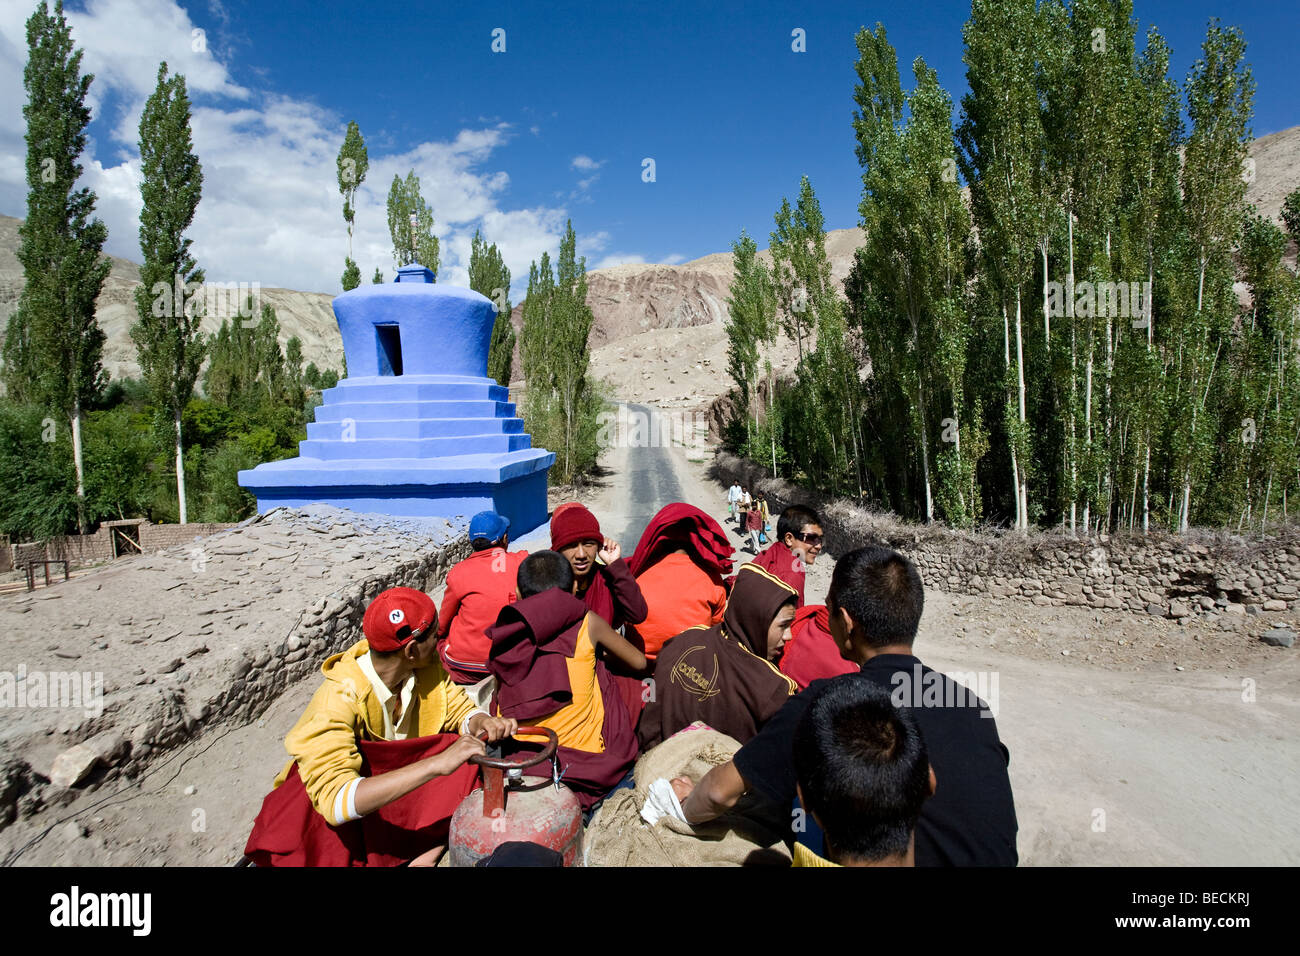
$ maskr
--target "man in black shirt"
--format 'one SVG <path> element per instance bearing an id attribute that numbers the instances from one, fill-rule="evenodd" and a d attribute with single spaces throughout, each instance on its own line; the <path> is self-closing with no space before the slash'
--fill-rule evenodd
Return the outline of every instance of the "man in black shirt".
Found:
<path id="1" fill-rule="evenodd" d="M 911 561 L 887 548 L 869 547 L 846 554 L 836 565 L 827 599 L 832 634 L 844 658 L 861 664 L 861 673 L 890 691 L 894 704 L 910 707 L 923 735 L 937 782 L 936 792 L 923 807 L 916 831 L 915 858 L 917 866 L 976 866 L 1015 865 L 1017 825 L 1007 767 L 1010 755 L 1000 740 L 989 706 L 966 688 L 921 663 L 911 652 L 924 604 L 923 585 Z M 697 824 L 716 818 L 748 792 L 787 811 L 794 803 L 796 783 L 792 752 L 795 729 L 813 697 L 829 682 L 817 681 L 792 699 L 726 764 L 712 769 L 696 786 L 684 777 L 672 781 L 688 823 Z"/>

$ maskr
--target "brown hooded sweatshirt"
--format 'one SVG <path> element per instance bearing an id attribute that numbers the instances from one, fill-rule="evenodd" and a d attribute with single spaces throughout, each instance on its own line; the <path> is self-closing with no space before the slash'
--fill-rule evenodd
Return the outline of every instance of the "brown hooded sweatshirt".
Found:
<path id="1" fill-rule="evenodd" d="M 721 625 L 691 628 L 665 643 L 656 661 L 653 699 L 646 703 L 637 731 L 643 751 L 649 749 L 697 720 L 745 744 L 798 688 L 767 659 L 767 633 L 782 605 L 798 600 L 795 589 L 752 563 L 741 566 L 736 575 Z"/>

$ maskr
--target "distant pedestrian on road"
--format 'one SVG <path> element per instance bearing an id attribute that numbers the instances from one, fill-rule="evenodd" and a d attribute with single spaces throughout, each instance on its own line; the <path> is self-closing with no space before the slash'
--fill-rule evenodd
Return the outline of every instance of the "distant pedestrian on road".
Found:
<path id="1" fill-rule="evenodd" d="M 746 513 L 746 522 L 745 527 L 748 533 L 753 553 L 757 556 L 760 550 L 759 535 L 763 525 L 761 512 L 756 505 L 752 505 Z"/>
<path id="2" fill-rule="evenodd" d="M 760 543 L 765 544 L 767 535 L 771 533 L 771 517 L 768 503 L 764 494 L 759 491 L 756 495 L 756 506 L 760 513 L 762 520 L 762 527 L 760 535 Z"/>
<path id="3" fill-rule="evenodd" d="M 735 518 L 737 505 L 741 497 L 741 488 L 737 482 L 733 482 L 728 491 L 727 497 L 729 517 Z"/>

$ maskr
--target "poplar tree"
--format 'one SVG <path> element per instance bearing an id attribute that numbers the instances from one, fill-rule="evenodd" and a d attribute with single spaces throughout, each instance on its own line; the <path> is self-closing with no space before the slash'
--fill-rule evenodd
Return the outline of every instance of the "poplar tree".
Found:
<path id="1" fill-rule="evenodd" d="M 488 377 L 507 387 L 511 380 L 516 337 L 511 321 L 511 305 L 509 297 L 511 276 L 495 243 L 488 245 L 477 229 L 471 241 L 471 253 L 469 267 L 470 288 L 492 300 L 495 312 L 488 357 Z"/>
<path id="2" fill-rule="evenodd" d="M 1244 58 L 1245 42 L 1237 28 L 1222 29 L 1214 19 L 1208 30 L 1201 57 L 1193 65 L 1186 82 L 1187 112 L 1192 125 L 1186 146 L 1181 179 L 1189 243 L 1188 253 L 1195 268 L 1195 312 L 1183 312 L 1173 333 L 1177 355 L 1179 388 L 1174 433 L 1179 476 L 1177 529 L 1185 534 L 1190 524 L 1193 482 L 1202 474 L 1210 450 L 1212 429 L 1205 423 L 1210 392 L 1223 347 L 1223 337 L 1235 313 L 1232 252 L 1244 220 L 1245 181 L 1243 175 L 1255 83 Z"/>
<path id="3" fill-rule="evenodd" d="M 352 241 L 355 216 L 355 198 L 357 190 L 364 181 L 368 170 L 368 156 L 365 144 L 357 123 L 351 120 L 348 125 L 344 140 L 337 158 L 338 188 L 343 198 L 343 216 L 347 226 L 348 249 L 342 281 L 343 290 L 348 291 L 359 286 L 361 281 L 359 268 L 353 259 Z"/>
<path id="4" fill-rule="evenodd" d="M 970 221 L 957 184 L 950 100 L 939 86 L 936 74 L 919 58 L 912 64 L 917 87 L 909 97 L 902 97 L 894 52 L 880 26 L 875 34 L 859 33 L 859 83 L 854 98 L 863 110 L 855 116 L 859 162 L 864 166 L 860 223 L 866 235 L 850 284 L 853 319 L 862 331 L 874 382 L 875 404 L 867 414 L 877 428 L 902 420 L 911 426 L 903 442 L 921 463 L 920 486 L 925 521 L 934 520 L 937 499 L 950 522 L 965 526 L 979 511 L 973 483 L 976 416 L 966 415 L 964 382 L 968 333 L 965 263 Z M 962 447 L 962 427 L 966 429 L 966 456 Z"/>
<path id="5" fill-rule="evenodd" d="M 164 431 L 169 431 L 173 447 L 180 523 L 188 523 L 182 426 L 182 414 L 191 397 L 205 353 L 204 337 L 201 333 L 203 272 L 190 252 L 191 240 L 183 235 L 192 223 L 201 196 L 203 177 L 200 163 L 192 149 L 191 114 L 184 75 L 177 74 L 169 78 L 166 62 L 160 64 L 156 88 L 143 109 L 140 126 L 141 185 L 142 203 L 139 236 L 143 261 L 135 297 L 139 319 L 131 329 L 143 378 Z"/>
<path id="6" fill-rule="evenodd" d="M 959 162 L 970 189 L 987 281 L 993 282 L 1003 319 L 1004 358 L 1007 386 L 1005 421 L 1011 457 L 1016 529 L 1027 530 L 1029 521 L 1030 426 L 1027 419 L 1023 303 L 1023 290 L 1032 270 L 1041 213 L 1035 202 L 1042 195 L 1035 178 L 1042 168 L 1044 137 L 1036 77 L 1035 43 L 1037 20 L 1034 0 L 974 0 L 971 17 L 963 29 L 969 91 L 962 101 Z"/>
<path id="7" fill-rule="evenodd" d="M 528 293 L 523 305 L 523 325 L 520 338 L 521 357 L 524 365 L 526 420 L 538 444 L 555 450 L 558 458 L 550 473 L 560 483 L 569 482 L 594 464 L 598 454 L 596 438 L 602 401 L 589 374 L 588 338 L 594 317 L 586 301 L 587 289 L 585 258 L 576 257 L 576 236 L 570 219 L 562 238 L 554 274 L 548 252 L 530 266 Z"/>
<path id="8" fill-rule="evenodd" d="M 740 392 L 747 439 L 747 454 L 761 455 L 764 450 L 754 447 L 754 428 L 758 411 L 756 397 L 760 373 L 761 345 L 774 341 L 777 329 L 775 292 L 768 269 L 757 257 L 757 244 L 742 230 L 741 236 L 732 244 L 734 272 L 727 301 L 728 313 L 725 328 L 728 338 L 728 370 Z M 770 362 L 765 367 L 770 375 Z"/>
<path id="9" fill-rule="evenodd" d="M 91 190 L 74 188 L 83 168 L 78 160 L 84 148 L 91 110 L 84 103 L 94 75 L 80 75 L 82 51 L 75 49 L 61 3 L 57 1 L 52 15 L 45 1 L 26 22 L 29 57 L 23 75 L 28 99 L 22 110 L 26 121 L 28 203 L 26 217 L 21 226 L 18 257 L 24 271 L 24 284 L 16 311 L 8 323 L 4 349 L 6 386 L 10 397 L 55 409 L 70 423 L 76 482 L 77 523 L 83 535 L 87 528 L 82 432 L 83 412 L 102 390 L 106 378 L 101 366 L 104 335 L 95 318 L 95 301 L 110 270 L 110 262 L 100 254 L 108 233 L 102 221 L 92 217 L 97 199 Z"/>
<path id="10" fill-rule="evenodd" d="M 405 180 L 395 175 L 391 185 L 387 203 L 388 222 L 393 245 L 394 260 L 398 267 L 417 263 L 431 270 L 436 278 L 439 265 L 439 242 L 432 232 L 434 224 L 432 209 L 422 197 L 419 177 L 411 170 Z"/>
<path id="11" fill-rule="evenodd" d="M 1132 100 L 1132 130 L 1127 202 L 1131 233 L 1153 297 L 1145 303 L 1145 313 L 1134 327 L 1144 333 L 1143 351 L 1130 365 L 1129 376 L 1134 382 L 1134 397 L 1129 406 L 1140 434 L 1136 452 L 1141 459 L 1141 522 L 1143 534 L 1150 530 L 1152 446 L 1166 418 L 1164 363 L 1156 346 L 1157 328 L 1163 334 L 1163 315 L 1154 308 L 1157 301 L 1168 302 L 1168 297 L 1154 298 L 1158 268 L 1162 281 L 1182 223 L 1179 181 L 1179 157 L 1184 135 L 1178 87 L 1169 77 L 1170 49 L 1157 29 L 1151 27 L 1137 69 L 1138 80 Z M 1130 513 L 1129 527 L 1134 527 L 1139 510 L 1135 497 Z"/>

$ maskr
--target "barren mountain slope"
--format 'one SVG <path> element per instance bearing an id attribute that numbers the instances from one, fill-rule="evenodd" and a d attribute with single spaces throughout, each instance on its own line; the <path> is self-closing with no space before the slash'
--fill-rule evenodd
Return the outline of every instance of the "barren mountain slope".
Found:
<path id="1" fill-rule="evenodd" d="M 695 365 L 710 357 L 719 382 L 725 377 L 725 338 L 722 329 L 733 268 L 731 252 L 716 252 L 679 265 L 629 264 L 589 272 L 589 301 L 595 315 L 590 340 L 595 372 L 614 381 L 622 396 L 640 380 L 650 382 L 666 371 L 680 383 L 685 376 L 700 384 Z M 303 343 L 304 362 L 315 362 L 318 367 L 342 369 L 341 341 L 330 305 L 332 294 L 262 288 L 262 300 L 276 307 L 284 341 L 295 334 Z M 1258 138 L 1252 146 L 1247 201 L 1278 222 L 1282 200 L 1300 185 L 1300 130 L 1299 126 Z M 98 317 L 107 335 L 104 364 L 113 376 L 136 374 L 135 350 L 128 333 L 134 318 L 133 288 L 138 279 L 138 265 L 114 257 L 113 270 L 99 300 Z M 19 220 L 0 215 L 0 324 L 7 322 L 21 292 L 22 270 L 16 258 Z M 670 337 L 667 366 L 656 353 L 654 366 L 622 368 L 641 347 L 631 339 L 655 330 L 690 329 L 709 328 L 698 337 Z M 834 281 L 838 286 L 846 276 L 863 237 L 859 228 L 830 231 L 826 241 Z M 646 399 L 681 393 L 665 382 Z M 517 330 L 521 325 L 521 306 L 516 306 L 511 317 Z M 770 265 L 770 255 L 764 249 L 759 256 Z M 212 318 L 204 327 L 215 327 L 220 321 Z M 522 373 L 516 352 L 515 375 Z M 848 211 L 829 211 L 834 217 Z"/>

